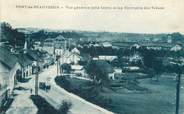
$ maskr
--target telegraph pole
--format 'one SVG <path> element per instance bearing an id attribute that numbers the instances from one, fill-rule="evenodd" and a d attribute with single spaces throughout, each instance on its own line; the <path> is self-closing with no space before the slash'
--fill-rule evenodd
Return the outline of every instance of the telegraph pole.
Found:
<path id="1" fill-rule="evenodd" d="M 38 62 L 37 60 L 36 70 L 35 83 L 35 95 L 38 95 L 38 83 L 39 71 L 39 67 Z"/>
<path id="2" fill-rule="evenodd" d="M 177 79 L 176 93 L 176 114 L 179 114 L 179 110 L 180 100 L 180 87 L 181 77 L 181 73 L 179 73 Z"/>
<path id="3" fill-rule="evenodd" d="M 59 68 L 60 70 L 60 55 L 56 55 L 57 67 L 57 77 L 59 74 L 59 70 L 60 72 Z"/>

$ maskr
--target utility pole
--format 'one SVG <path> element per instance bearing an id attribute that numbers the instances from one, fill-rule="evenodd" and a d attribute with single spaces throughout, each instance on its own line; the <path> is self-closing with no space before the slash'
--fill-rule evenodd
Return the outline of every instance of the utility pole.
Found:
<path id="1" fill-rule="evenodd" d="M 39 71 L 39 67 L 38 62 L 37 60 L 36 70 L 35 83 L 35 95 L 38 95 L 38 83 Z"/>
<path id="2" fill-rule="evenodd" d="M 181 73 L 178 73 L 177 79 L 176 92 L 176 114 L 179 114 L 179 110 L 180 100 L 180 85 L 181 77 Z"/>
<path id="3" fill-rule="evenodd" d="M 60 55 L 56 55 L 57 67 L 57 77 L 59 74 L 59 70 L 60 72 L 59 68 L 60 70 Z"/>

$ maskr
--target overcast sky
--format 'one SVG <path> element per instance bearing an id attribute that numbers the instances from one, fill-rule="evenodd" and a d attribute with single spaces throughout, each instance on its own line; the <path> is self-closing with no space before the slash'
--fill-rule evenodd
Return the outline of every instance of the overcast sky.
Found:
<path id="1" fill-rule="evenodd" d="M 184 9 L 184 0 L 1 0 L 2 4 L 1 13 L 2 22 L 3 21 L 9 22 L 13 27 L 37 27 L 41 28 L 62 29 L 83 30 L 102 31 L 125 32 L 152 33 L 175 32 L 180 32 L 184 33 L 184 17 L 183 13 Z M 130 6 L 134 7 L 139 6 L 137 7 L 146 6 L 159 6 L 165 8 L 162 10 L 80 10 L 58 9 L 19 9 L 14 7 L 17 5 L 57 5 L 65 7 L 66 6 Z"/>

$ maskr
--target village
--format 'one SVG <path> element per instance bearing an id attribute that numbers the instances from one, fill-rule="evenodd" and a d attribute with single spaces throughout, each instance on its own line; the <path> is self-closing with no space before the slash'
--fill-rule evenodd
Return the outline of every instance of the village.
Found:
<path id="1" fill-rule="evenodd" d="M 176 114 L 184 113 L 183 105 L 184 107 L 184 78 L 183 74 L 184 68 L 184 42 L 179 40 L 172 40 L 173 35 L 166 35 L 169 40 L 162 42 L 138 41 L 130 42 L 108 41 L 86 40 L 79 38 L 69 38 L 63 35 L 58 35 L 42 39 L 32 40 L 30 36 L 34 33 L 25 34 L 13 29 L 11 31 L 16 31 L 18 37 L 23 37 L 20 35 L 24 34 L 24 39 L 22 42 L 15 39 L 13 35 L 11 42 L 14 38 L 13 46 L 9 40 L 1 40 L 0 45 L 0 113 L 5 114 L 66 114 L 64 113 L 73 114 L 114 114 L 172 114 L 178 111 L 180 112 Z M 7 34 L 3 38 L 9 37 Z M 8 25 L 2 25 L 6 27 Z"/>

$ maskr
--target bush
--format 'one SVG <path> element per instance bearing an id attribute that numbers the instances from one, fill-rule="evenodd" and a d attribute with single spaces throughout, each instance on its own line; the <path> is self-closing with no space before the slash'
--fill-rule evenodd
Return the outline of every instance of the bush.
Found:
<path id="1" fill-rule="evenodd" d="M 66 77 L 62 76 L 61 77 L 57 77 L 55 78 L 56 84 L 57 84 L 62 87 L 66 89 L 69 89 L 70 91 L 70 84 L 71 86 L 70 81 L 67 80 Z"/>
<path id="2" fill-rule="evenodd" d="M 59 109 L 59 113 L 63 114 L 67 114 L 72 106 L 72 103 L 67 101 L 64 101 L 63 99 L 62 104 Z"/>
<path id="3" fill-rule="evenodd" d="M 50 104 L 42 97 L 38 95 L 31 95 L 30 97 L 31 99 L 38 109 L 38 110 L 37 114 L 59 114 L 57 110 Z"/>

